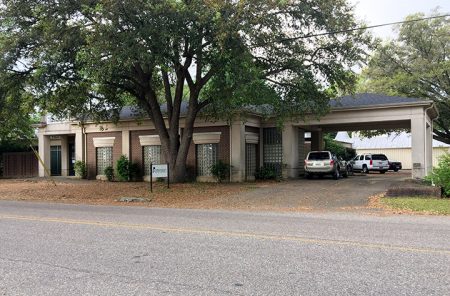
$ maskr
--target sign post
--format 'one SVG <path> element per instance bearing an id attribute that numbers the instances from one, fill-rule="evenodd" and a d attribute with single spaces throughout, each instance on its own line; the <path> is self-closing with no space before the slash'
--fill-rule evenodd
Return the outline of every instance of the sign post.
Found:
<path id="1" fill-rule="evenodd" d="M 167 178 L 167 188 L 170 188 L 169 166 L 169 164 L 168 163 L 166 164 L 151 164 L 150 169 L 150 183 L 151 193 L 152 191 L 152 187 L 153 187 L 152 183 L 153 181 L 153 177 L 158 178 Z"/>

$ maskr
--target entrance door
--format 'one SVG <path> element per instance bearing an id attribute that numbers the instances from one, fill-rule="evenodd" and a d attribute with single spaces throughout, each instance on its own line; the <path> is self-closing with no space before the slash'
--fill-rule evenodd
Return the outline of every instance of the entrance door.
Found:
<path id="1" fill-rule="evenodd" d="M 68 146 L 69 151 L 68 155 L 69 163 L 69 172 L 68 170 L 69 176 L 75 176 L 74 166 L 75 162 L 75 144 L 73 143 L 69 143 Z"/>
<path id="2" fill-rule="evenodd" d="M 257 157 L 256 151 L 257 145 L 255 144 L 248 144 L 247 142 L 246 147 L 246 169 L 245 167 L 246 175 L 246 179 L 247 181 L 251 181 L 255 180 L 256 165 L 257 161 L 256 157 Z"/>
<path id="3" fill-rule="evenodd" d="M 51 175 L 54 176 L 61 176 L 61 146 L 59 145 L 55 146 L 50 146 L 50 151 L 51 155 L 50 161 L 51 159 L 50 167 L 51 165 Z"/>

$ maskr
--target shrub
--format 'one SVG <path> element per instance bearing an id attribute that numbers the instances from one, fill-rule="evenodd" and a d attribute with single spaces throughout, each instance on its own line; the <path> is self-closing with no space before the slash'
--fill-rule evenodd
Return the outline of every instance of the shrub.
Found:
<path id="1" fill-rule="evenodd" d="M 433 169 L 433 171 L 426 179 L 433 182 L 436 185 L 442 187 L 443 194 L 448 197 L 450 197 L 450 153 L 448 153 L 440 157 L 438 166 Z"/>
<path id="2" fill-rule="evenodd" d="M 230 166 L 222 161 L 220 159 L 218 162 L 211 167 L 211 172 L 216 179 L 220 182 L 224 181 L 228 177 Z"/>
<path id="3" fill-rule="evenodd" d="M 78 177 L 82 178 L 80 179 L 85 179 L 87 176 L 87 170 L 86 165 L 84 161 L 76 161 L 74 164 L 75 175 Z"/>
<path id="4" fill-rule="evenodd" d="M 264 166 L 256 170 L 255 174 L 255 178 L 259 180 L 274 180 L 278 178 L 279 177 L 277 173 L 276 167 L 273 165 L 264 165 Z"/>
<path id="5" fill-rule="evenodd" d="M 117 161 L 116 168 L 119 181 L 129 181 L 130 179 L 130 162 L 126 155 L 121 155 L 121 156 Z"/>
<path id="6" fill-rule="evenodd" d="M 111 182 L 112 181 L 114 180 L 114 170 L 112 166 L 109 166 L 104 169 L 104 174 L 107 178 L 107 180 Z"/>
<path id="7" fill-rule="evenodd" d="M 325 145 L 324 149 L 333 153 L 338 157 L 340 157 L 345 160 L 350 160 L 356 156 L 356 150 L 351 148 L 346 147 L 341 144 L 332 138 L 331 135 L 325 135 L 324 138 Z"/>

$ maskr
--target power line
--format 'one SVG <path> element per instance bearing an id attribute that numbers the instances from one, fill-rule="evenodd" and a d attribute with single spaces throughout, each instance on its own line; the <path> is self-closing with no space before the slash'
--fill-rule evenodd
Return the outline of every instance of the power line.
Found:
<path id="1" fill-rule="evenodd" d="M 314 37 L 326 36 L 327 35 L 332 35 L 349 32 L 355 31 L 364 30 L 381 27 L 395 25 L 400 24 L 411 23 L 428 20 L 449 17 L 450 13 L 445 15 L 433 16 L 424 18 L 409 20 L 394 22 L 375 25 L 362 27 L 358 27 L 344 30 L 327 32 L 314 34 L 303 36 L 288 38 L 278 40 L 278 42 L 295 41 L 293 40 L 304 39 Z"/>

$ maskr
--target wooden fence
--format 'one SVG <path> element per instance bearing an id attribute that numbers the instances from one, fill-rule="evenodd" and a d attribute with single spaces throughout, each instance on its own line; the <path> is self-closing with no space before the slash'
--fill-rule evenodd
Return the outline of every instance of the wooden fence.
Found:
<path id="1" fill-rule="evenodd" d="M 38 176 L 38 161 L 35 156 L 33 152 L 8 152 L 3 154 L 3 178 L 21 178 L 34 177 Z"/>

